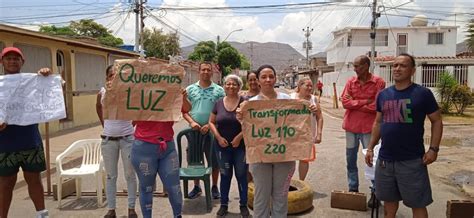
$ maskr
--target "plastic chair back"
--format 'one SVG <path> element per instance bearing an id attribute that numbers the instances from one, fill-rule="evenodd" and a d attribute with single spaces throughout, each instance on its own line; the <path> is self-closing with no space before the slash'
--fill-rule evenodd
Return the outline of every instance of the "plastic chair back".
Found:
<path id="1" fill-rule="evenodd" d="M 178 134 L 177 139 L 180 167 L 182 162 L 182 136 L 186 137 L 188 143 L 187 154 L 186 154 L 188 166 L 206 166 L 205 161 L 207 162 L 207 167 L 211 167 L 212 163 L 212 155 L 207 155 L 205 159 L 204 152 L 211 154 L 212 148 L 212 144 L 214 140 L 213 135 L 209 132 L 204 135 L 199 132 L 201 131 L 190 129 L 185 129 Z M 204 150 L 205 148 L 204 143 L 208 142 L 211 143 L 210 150 L 206 151 Z"/>

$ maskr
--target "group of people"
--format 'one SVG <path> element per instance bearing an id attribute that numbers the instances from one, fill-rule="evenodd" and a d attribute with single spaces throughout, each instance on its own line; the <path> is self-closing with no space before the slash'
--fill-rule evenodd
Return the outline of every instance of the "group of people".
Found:
<path id="1" fill-rule="evenodd" d="M 370 187 L 376 199 L 369 199 L 368 207 L 378 207 L 383 200 L 385 217 L 394 218 L 398 209 L 399 200 L 412 209 L 413 217 L 428 217 L 427 206 L 433 202 L 427 166 L 436 160 L 442 135 L 443 127 L 440 111 L 433 93 L 428 89 L 413 82 L 412 78 L 416 71 L 415 58 L 408 54 L 401 54 L 394 59 L 392 67 L 392 77 L 395 84 L 385 89 L 385 82 L 379 77 L 369 72 L 370 60 L 366 55 L 356 57 L 353 63 L 354 69 L 357 75 L 348 80 L 341 95 L 342 104 L 346 110 L 344 117 L 343 128 L 346 132 L 346 154 L 348 187 L 350 192 L 359 192 L 359 185 L 357 163 L 357 155 L 360 143 L 367 150 L 365 161 L 368 166 L 375 166 L 375 178 Z M 423 138 L 424 132 L 424 121 L 427 116 L 431 124 L 431 139 L 429 148 L 425 150 Z M 376 163 L 373 163 L 375 145 L 381 144 Z"/>
<path id="2" fill-rule="evenodd" d="M 346 112 L 344 116 L 343 128 L 346 132 L 346 152 L 348 187 L 351 192 L 359 192 L 357 157 L 359 144 L 367 148 L 366 163 L 376 167 L 375 179 L 370 186 L 377 199 L 384 202 L 385 217 L 395 217 L 399 201 L 412 208 L 414 217 L 427 217 L 426 206 L 432 202 L 431 190 L 426 166 L 436 160 L 443 128 L 440 113 L 435 99 L 430 90 L 412 82 L 411 78 L 415 72 L 415 60 L 411 55 L 402 54 L 394 59 L 393 70 L 394 86 L 386 88 L 383 80 L 369 72 L 370 60 L 365 56 L 359 56 L 354 61 L 356 76 L 347 81 L 341 99 Z M 303 99 L 310 102 L 312 139 L 312 151 L 308 158 L 299 161 L 299 178 L 304 181 L 309 169 L 309 163 L 316 159 L 316 145 L 322 141 L 323 119 L 318 101 L 313 94 L 313 82 L 308 78 L 299 79 L 295 92 L 289 95 L 275 90 L 276 70 L 267 64 L 247 74 L 248 90 L 242 92 L 243 83 L 241 78 L 235 75 L 226 76 L 222 87 L 212 82 L 212 64 L 204 62 L 199 65 L 199 81 L 190 85 L 182 92 L 183 104 L 181 110 L 190 127 L 204 135 L 212 134 L 215 140 L 204 142 L 207 155 L 212 155 L 212 197 L 221 201 L 217 216 L 224 216 L 228 213 L 229 193 L 234 170 L 238 184 L 240 213 L 244 218 L 250 215 L 247 205 L 247 193 L 249 180 L 254 182 L 254 217 L 286 217 L 288 210 L 288 190 L 296 165 L 295 161 L 272 163 L 246 163 L 245 156 L 246 145 L 243 139 L 241 104 L 245 101 L 276 99 Z M 173 211 L 174 217 L 180 217 L 183 203 L 179 174 L 179 162 L 174 140 L 173 122 L 110 120 L 103 120 L 102 111 L 106 90 L 115 76 L 111 66 L 106 69 L 106 86 L 98 92 L 96 110 L 103 128 L 101 148 L 106 172 L 106 190 L 108 213 L 103 217 L 110 218 L 116 217 L 116 190 L 118 158 L 122 158 L 128 193 L 128 217 L 137 217 L 135 210 L 137 176 L 140 205 L 143 217 L 152 217 L 153 194 L 155 187 L 156 174 L 159 174 Z M 40 172 L 45 170 L 44 152 L 37 124 L 22 126 L 0 123 L 0 217 L 7 217 L 19 168 L 23 170 L 29 193 L 37 212 L 37 217 L 49 217 L 45 207 Z M 1 60 L 5 74 L 19 73 L 24 62 L 24 56 L 18 48 L 8 47 L 1 52 Z M 426 115 L 432 123 L 430 148 L 426 151 L 423 144 L 424 122 Z M 194 182 L 194 187 L 188 195 L 192 200 L 203 193 L 198 180 Z M 373 149 L 381 138 L 381 147 L 377 163 L 373 163 Z M 47 76 L 52 73 L 45 67 L 37 73 Z M 19 157 L 33 154 L 35 162 Z M 221 178 L 217 186 L 219 174 Z"/>
<path id="3" fill-rule="evenodd" d="M 268 202 L 271 196 L 273 206 L 272 217 L 285 217 L 287 212 L 287 198 L 289 182 L 294 172 L 294 162 L 289 162 L 270 164 L 250 164 L 250 171 L 245 159 L 245 144 L 243 138 L 242 125 L 238 113 L 240 104 L 247 100 L 284 99 L 305 99 L 309 101 L 314 115 L 312 120 L 313 138 L 312 144 L 321 142 L 323 120 L 316 98 L 311 94 L 313 90 L 312 80 L 306 79 L 299 80 L 297 91 L 290 96 L 282 93 L 278 93 L 273 89 L 276 82 L 276 71 L 269 65 L 262 66 L 259 70 L 249 72 L 247 76 L 248 90 L 242 92 L 243 82 L 239 76 L 233 75 L 226 76 L 222 87 L 212 81 L 212 63 L 203 62 L 199 66 L 199 81 L 188 86 L 183 93 L 183 105 L 182 110 L 184 119 L 189 123 L 190 128 L 204 135 L 213 134 L 215 141 L 210 141 L 208 136 L 203 145 L 207 155 L 212 155 L 212 183 L 211 194 L 214 199 L 220 199 L 221 206 L 217 212 L 217 216 L 224 216 L 228 213 L 229 195 L 231 183 L 234 172 L 238 182 L 240 213 L 244 218 L 250 215 L 247 205 L 248 180 L 254 180 L 256 197 L 254 208 L 254 216 L 261 217 L 269 216 Z M 102 153 L 107 174 L 107 180 L 106 190 L 108 209 L 106 218 L 115 217 L 115 202 L 117 175 L 117 162 L 121 153 L 128 190 L 128 197 L 129 217 L 137 217 L 134 209 L 136 185 L 135 171 L 138 177 L 141 209 L 144 217 L 151 217 L 152 195 L 156 173 L 160 175 L 172 207 L 174 216 L 181 217 L 182 199 L 181 188 L 179 184 L 179 171 L 173 137 L 172 122 L 155 122 L 112 120 L 103 120 L 102 115 L 103 100 L 106 88 L 102 88 L 97 97 L 97 113 L 104 128 L 102 136 Z M 315 146 L 308 160 L 300 160 L 300 178 L 304 179 L 309 169 L 309 162 L 315 159 Z M 191 199 L 196 198 L 203 193 L 198 180 L 195 180 L 193 188 L 187 196 Z M 109 86 L 114 76 L 110 66 L 106 74 L 106 86 Z M 267 185 L 267 181 L 274 181 L 274 189 Z M 219 185 L 217 184 L 219 175 L 221 176 Z"/>

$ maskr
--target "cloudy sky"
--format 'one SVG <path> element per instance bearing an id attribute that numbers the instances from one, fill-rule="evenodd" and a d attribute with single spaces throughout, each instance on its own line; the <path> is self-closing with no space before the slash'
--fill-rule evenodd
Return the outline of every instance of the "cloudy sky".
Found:
<path id="1" fill-rule="evenodd" d="M 348 26 L 369 26 L 371 18 L 371 0 L 355 0 L 343 3 L 319 0 L 307 5 L 310 1 L 264 0 L 150 0 L 146 3 L 149 12 L 144 24 L 148 27 L 162 28 L 166 32 L 179 32 L 182 46 L 193 44 L 197 41 L 208 40 L 216 40 L 218 34 L 223 39 L 234 30 L 242 29 L 242 31 L 233 32 L 226 41 L 253 42 L 275 42 L 288 43 L 303 54 L 302 43 L 305 39 L 302 29 L 308 27 L 313 29 L 310 39 L 313 43 L 313 53 L 324 50 L 332 38 L 331 31 Z M 124 39 L 125 43 L 134 44 L 135 17 L 128 0 L 37 0 L 33 1 L 23 0 L 10 1 L 0 0 L 0 23 L 15 25 L 34 29 L 36 24 L 45 24 L 66 25 L 69 21 L 84 18 L 92 18 L 110 29 L 115 34 Z M 465 37 L 465 26 L 469 18 L 474 18 L 474 0 L 393 0 L 379 0 L 381 15 L 378 26 L 406 26 L 409 22 L 410 17 L 417 14 L 425 14 L 429 20 L 429 25 L 458 25 L 458 42 L 463 41 Z M 294 5 L 283 7 L 255 7 L 245 8 L 241 6 L 255 6 L 284 5 L 286 4 Z"/>

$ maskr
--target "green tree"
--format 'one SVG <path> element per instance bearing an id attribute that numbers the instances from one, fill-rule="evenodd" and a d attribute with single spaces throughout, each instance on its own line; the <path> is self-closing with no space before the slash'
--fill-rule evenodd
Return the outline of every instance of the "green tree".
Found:
<path id="1" fill-rule="evenodd" d="M 91 19 L 83 19 L 77 22 L 73 20 L 68 26 L 62 27 L 57 27 L 53 25 L 51 26 L 41 26 L 39 32 L 46 33 L 52 35 L 58 35 L 74 37 L 75 36 L 82 36 L 89 37 L 97 39 L 100 44 L 109 46 L 116 47 L 123 45 L 123 39 L 119 38 L 112 35 L 110 30 L 107 30 L 107 28 Z"/>
<path id="2" fill-rule="evenodd" d="M 144 46 L 146 57 L 155 57 L 168 60 L 170 55 L 172 56 L 180 54 L 179 38 L 176 33 L 172 33 L 166 34 L 160 29 L 152 28 L 154 29 L 145 29 L 143 33 L 142 38 Z"/>
<path id="3" fill-rule="evenodd" d="M 452 93 L 452 101 L 457 114 L 464 114 L 464 112 L 468 106 L 472 105 L 474 102 L 474 95 L 471 91 L 469 87 L 465 85 L 456 85 Z"/>
<path id="4" fill-rule="evenodd" d="M 442 113 L 449 113 L 452 105 L 452 94 L 454 90 L 457 85 L 457 82 L 455 78 L 448 72 L 443 72 L 440 76 L 439 81 L 437 85 L 437 92 L 440 98 L 441 109 Z"/>
<path id="5" fill-rule="evenodd" d="M 241 66 L 240 67 L 241 70 L 250 70 L 250 62 L 246 57 L 244 54 L 240 53 Z"/>
<path id="6" fill-rule="evenodd" d="M 466 38 L 467 47 L 468 47 L 470 51 L 474 53 L 474 19 L 471 19 L 469 23 L 465 26 L 467 26 L 467 31 L 466 29 L 467 35 L 467 40 Z"/>
<path id="7" fill-rule="evenodd" d="M 72 36 L 77 36 L 77 35 L 69 26 L 61 27 L 57 27 L 53 25 L 51 26 L 40 26 L 39 32 L 45 33 L 51 35 Z"/>
<path id="8" fill-rule="evenodd" d="M 217 63 L 222 71 L 223 77 L 227 75 L 232 72 L 232 70 L 237 68 L 244 69 L 250 69 L 250 64 L 243 54 L 242 54 L 229 43 L 227 42 L 222 42 L 217 45 L 212 41 L 204 41 L 198 43 L 191 54 L 188 57 L 188 59 L 196 61 L 211 61 Z"/>
<path id="9" fill-rule="evenodd" d="M 197 44 L 194 49 L 192 53 L 189 54 L 188 58 L 189 60 L 198 61 L 206 61 L 215 62 L 217 55 L 216 48 L 216 44 L 212 41 L 202 41 Z"/>
<path id="10" fill-rule="evenodd" d="M 79 22 L 73 21 L 69 24 L 69 27 L 80 36 L 85 36 L 89 37 L 96 38 L 102 37 L 110 35 L 110 31 L 105 27 L 102 25 L 97 23 L 91 19 L 81 19 Z"/>
<path id="11" fill-rule="evenodd" d="M 222 67 L 229 67 L 232 69 L 239 68 L 241 64 L 241 61 L 239 52 L 235 48 L 231 47 L 226 47 L 219 51 L 218 58 L 218 64 Z"/>

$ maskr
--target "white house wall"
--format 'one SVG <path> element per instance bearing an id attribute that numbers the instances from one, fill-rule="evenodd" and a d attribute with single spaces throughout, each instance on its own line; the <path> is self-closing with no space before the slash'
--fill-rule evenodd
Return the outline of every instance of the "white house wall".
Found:
<path id="1" fill-rule="evenodd" d="M 408 45 L 408 53 L 415 56 L 456 56 L 456 42 L 457 36 L 456 29 L 454 28 L 452 29 L 404 29 L 393 29 L 393 33 L 396 38 L 399 33 L 407 33 Z M 443 32 L 443 44 L 437 45 L 428 45 L 428 34 L 437 32 Z M 396 43 L 393 36 L 389 36 L 389 46 L 392 47 L 396 52 Z M 392 55 L 396 55 L 395 51 Z"/>
<path id="2" fill-rule="evenodd" d="M 335 82 L 336 84 L 337 96 L 341 96 L 341 94 L 347 81 L 352 77 L 356 75 L 355 72 L 333 72 L 329 73 L 324 73 L 322 78 L 323 88 L 323 96 L 328 97 L 330 97 L 334 95 L 333 83 Z"/>
<path id="3" fill-rule="evenodd" d="M 403 28 L 382 29 L 377 32 L 376 49 L 378 56 L 396 56 L 397 52 L 397 40 L 398 34 L 407 33 L 407 52 L 415 56 L 456 56 L 456 51 L 457 31 L 455 27 L 422 27 L 418 28 L 408 27 L 401 27 Z M 367 54 L 371 49 L 369 45 L 365 46 L 370 39 L 369 35 L 370 31 L 369 29 L 356 29 L 351 30 L 352 40 L 352 46 L 347 47 L 348 32 L 335 34 L 334 38 L 339 42 L 332 42 L 327 51 L 327 61 L 328 65 L 333 65 L 337 63 L 351 63 L 356 56 Z M 428 33 L 435 33 L 437 32 L 443 32 L 443 44 L 437 45 L 428 45 Z M 387 37 L 388 42 L 388 46 L 382 46 L 384 37 Z"/>

